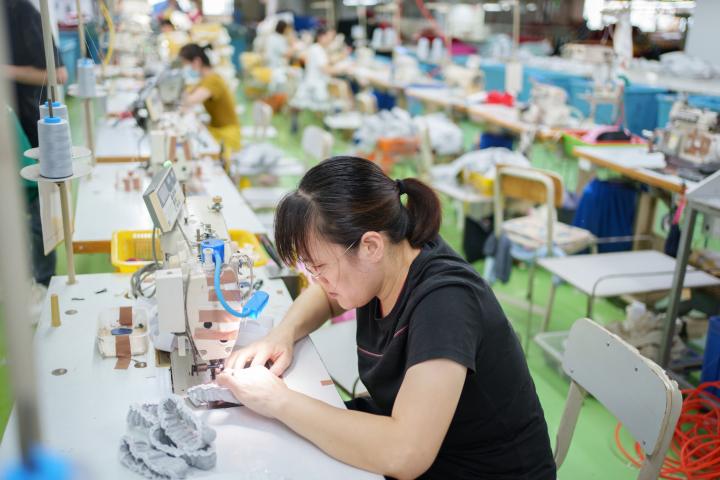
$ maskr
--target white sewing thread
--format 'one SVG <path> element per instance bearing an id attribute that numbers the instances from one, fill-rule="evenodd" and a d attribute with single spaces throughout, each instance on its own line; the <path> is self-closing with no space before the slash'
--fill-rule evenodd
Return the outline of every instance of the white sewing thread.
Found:
<path id="1" fill-rule="evenodd" d="M 95 64 L 90 58 L 83 58 L 77 61 L 78 94 L 79 97 L 84 97 L 84 98 L 97 96 L 96 94 Z"/>
<path id="2" fill-rule="evenodd" d="M 61 118 L 67 122 L 70 138 L 72 138 L 69 121 L 68 115 L 68 111 L 67 106 L 60 102 L 56 101 L 53 104 L 53 116 Z M 39 106 L 40 110 L 40 119 L 45 118 L 50 116 L 48 105 L 47 101 Z"/>
<path id="3" fill-rule="evenodd" d="M 73 174 L 72 156 L 71 143 L 67 121 L 57 117 L 48 117 L 38 121 L 38 134 L 40 154 L 39 166 L 40 168 L 40 175 L 46 178 L 55 179 L 67 178 Z"/>

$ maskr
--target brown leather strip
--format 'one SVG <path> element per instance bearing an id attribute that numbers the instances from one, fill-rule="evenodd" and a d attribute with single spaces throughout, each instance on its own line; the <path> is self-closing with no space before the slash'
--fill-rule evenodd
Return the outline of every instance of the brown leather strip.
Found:
<path id="1" fill-rule="evenodd" d="M 193 335 L 196 340 L 224 340 L 233 341 L 237 338 L 238 330 L 226 331 L 222 331 L 211 329 L 200 328 L 196 328 Z"/>
<path id="2" fill-rule="evenodd" d="M 228 302 L 237 302 L 241 301 L 242 297 L 242 292 L 239 290 L 223 290 L 222 291 L 224 299 Z M 208 300 L 212 302 L 218 301 L 217 292 L 213 289 L 208 292 Z"/>
<path id="3" fill-rule="evenodd" d="M 334 385 L 334 383 L 332 380 L 328 379 L 324 380 L 321 380 L 321 386 L 327 386 Z"/>
<path id="4" fill-rule="evenodd" d="M 237 282 L 237 277 L 235 273 L 229 270 L 225 270 L 221 272 L 221 276 L 220 281 L 221 285 L 233 284 Z M 214 286 L 214 275 L 210 273 L 207 277 L 207 286 Z"/>
<path id="5" fill-rule="evenodd" d="M 199 310 L 199 321 L 202 323 L 208 322 L 217 323 L 230 323 L 237 322 L 240 320 L 233 316 L 224 310 L 218 309 L 214 310 Z"/>
<path id="6" fill-rule="evenodd" d="M 132 307 L 128 306 L 124 306 L 119 308 L 119 322 L 121 326 L 128 327 L 133 327 L 133 314 Z"/>
<path id="7" fill-rule="evenodd" d="M 114 369 L 126 369 L 129 367 L 131 354 L 130 335 L 116 335 L 115 338 L 115 343 L 117 360 Z"/>

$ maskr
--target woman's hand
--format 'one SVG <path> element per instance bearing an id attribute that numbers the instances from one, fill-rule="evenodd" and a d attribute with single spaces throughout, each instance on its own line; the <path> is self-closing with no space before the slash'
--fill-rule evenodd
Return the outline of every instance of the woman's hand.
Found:
<path id="1" fill-rule="evenodd" d="M 294 343 L 292 336 L 276 328 L 271 331 L 267 336 L 243 348 L 232 353 L 225 362 L 225 369 L 243 369 L 250 362 L 251 367 L 259 366 L 264 368 L 268 362 L 272 363 L 268 370 L 277 376 L 281 376 L 292 362 Z"/>
<path id="2" fill-rule="evenodd" d="M 227 369 L 217 376 L 216 381 L 218 385 L 230 389 L 236 398 L 245 406 L 259 414 L 273 419 L 286 400 L 290 391 L 282 379 L 273 374 L 263 366 L 257 365 L 249 367 L 231 370 Z"/>

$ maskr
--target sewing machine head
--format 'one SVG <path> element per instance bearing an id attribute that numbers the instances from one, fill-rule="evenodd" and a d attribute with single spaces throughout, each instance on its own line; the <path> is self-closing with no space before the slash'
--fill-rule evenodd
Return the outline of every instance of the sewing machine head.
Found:
<path id="1" fill-rule="evenodd" d="M 453 64 L 448 64 L 443 69 L 445 80 L 448 86 L 458 88 L 465 94 L 470 95 L 484 90 L 484 73 L 478 68 L 474 69 Z"/>
<path id="2" fill-rule="evenodd" d="M 681 98 L 674 103 L 669 116 L 669 122 L 665 128 L 656 129 L 652 137 L 651 145 L 654 150 L 664 153 L 670 163 L 680 168 L 695 169 L 702 175 L 709 175 L 720 168 L 720 123 L 718 117 L 718 113 L 688 105 L 685 98 Z"/>
<path id="3" fill-rule="evenodd" d="M 524 121 L 535 124 L 541 124 L 550 127 L 567 127 L 570 120 L 570 109 L 566 103 L 567 99 L 567 92 L 562 88 L 552 85 L 535 82 L 532 87 L 529 105 L 527 109 L 521 114 Z"/>
<path id="4" fill-rule="evenodd" d="M 254 267 L 255 258 L 252 249 L 240 250 L 230 237 L 222 212 L 222 198 L 188 197 L 178 209 L 177 201 L 184 199 L 172 167 L 157 173 L 144 195 L 146 203 L 155 224 L 161 231 L 162 265 L 155 275 L 159 330 L 161 334 L 174 334 L 178 340 L 178 350 L 170 355 L 174 390 L 179 394 L 194 384 L 203 383 L 206 371 L 212 377 L 223 368 L 223 362 L 232 352 L 241 329 L 249 319 L 256 319 L 268 301 L 268 294 L 256 290 Z"/>

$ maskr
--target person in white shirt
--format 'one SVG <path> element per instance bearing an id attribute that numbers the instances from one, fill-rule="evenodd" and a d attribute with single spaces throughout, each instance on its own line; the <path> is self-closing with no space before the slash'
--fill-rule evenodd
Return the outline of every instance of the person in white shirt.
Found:
<path id="1" fill-rule="evenodd" d="M 293 111 L 292 131 L 297 132 L 297 111 L 302 110 L 319 111 L 324 112 L 330 109 L 330 100 L 328 92 L 328 84 L 333 70 L 326 49 L 332 42 L 336 32 L 332 30 L 327 30 L 321 27 L 317 31 L 315 35 L 315 41 L 308 50 L 305 56 L 305 72 L 295 94 L 289 103 Z"/>

